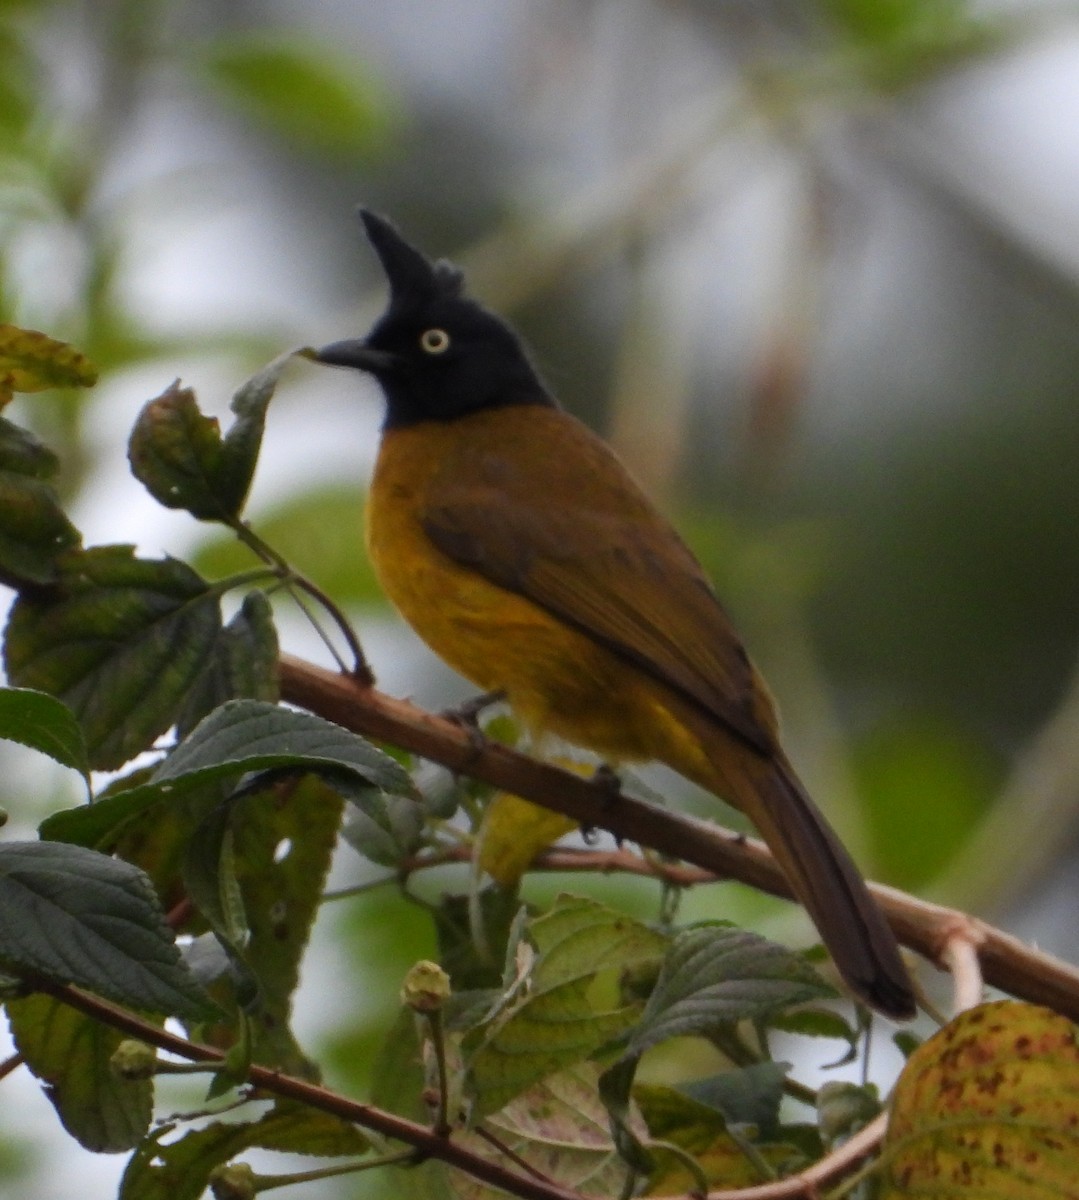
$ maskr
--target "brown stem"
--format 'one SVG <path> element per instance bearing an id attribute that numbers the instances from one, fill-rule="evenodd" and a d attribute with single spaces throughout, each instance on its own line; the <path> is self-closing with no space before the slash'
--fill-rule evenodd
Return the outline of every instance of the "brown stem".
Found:
<path id="1" fill-rule="evenodd" d="M 416 1148 L 420 1156 L 438 1159 L 469 1174 L 473 1178 L 525 1200 L 581 1200 L 580 1193 L 528 1175 L 522 1175 L 480 1155 L 427 1127 L 303 1080 L 254 1064 L 247 1069 L 247 1081 L 259 1089 L 283 1098 L 297 1101 Z M 225 1062 L 224 1051 L 177 1036 L 116 1005 L 74 987 L 35 977 L 27 982 L 37 991 L 42 992 L 98 1021 L 167 1052 L 192 1061 L 215 1064 Z"/>
<path id="2" fill-rule="evenodd" d="M 621 841 L 630 841 L 687 862 L 721 879 L 737 879 L 770 894 L 790 898 L 790 889 L 771 855 L 761 843 L 715 826 L 612 792 L 610 788 L 495 743 L 477 744 L 466 730 L 406 701 L 395 699 L 342 676 L 289 656 L 279 664 L 283 698 L 363 735 L 392 744 L 568 816 L 584 826 L 604 828 Z M 1074 1020 L 1079 1020 L 1079 969 L 1025 945 L 1017 938 L 956 910 L 922 901 L 895 889 L 872 883 L 870 887 L 902 943 L 945 968 L 945 948 L 958 927 L 964 927 L 976 946 L 985 983 L 1031 1002 L 1045 1005 Z"/>

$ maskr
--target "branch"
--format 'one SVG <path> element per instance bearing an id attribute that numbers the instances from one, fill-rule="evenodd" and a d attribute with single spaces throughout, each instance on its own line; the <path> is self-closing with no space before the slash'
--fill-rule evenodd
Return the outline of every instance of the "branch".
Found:
<path id="1" fill-rule="evenodd" d="M 653 806 L 496 743 L 477 744 L 470 731 L 418 707 L 288 655 L 281 660 L 280 675 L 283 698 L 365 736 L 387 742 L 572 818 L 583 826 L 605 829 L 621 841 L 630 841 L 702 868 L 717 879 L 736 879 L 772 895 L 791 899 L 791 891 L 770 853 L 761 843 L 717 826 Z M 901 942 L 943 968 L 948 966 L 945 949 L 960 927 L 977 948 L 984 982 L 1016 996 L 1049 1007 L 1074 1020 L 1079 1020 L 1079 969 L 1034 949 L 993 926 L 950 908 L 921 901 L 894 888 L 869 884 Z"/>
<path id="2" fill-rule="evenodd" d="M 415 1148 L 418 1162 L 426 1158 L 436 1158 L 522 1200 L 583 1200 L 580 1193 L 530 1175 L 522 1175 L 476 1153 L 425 1126 L 290 1075 L 254 1064 L 247 1067 L 246 1080 L 258 1089 L 286 1099 L 294 1100 Z M 114 1004 L 71 986 L 35 977 L 26 980 L 35 991 L 42 992 L 92 1018 L 166 1052 L 191 1061 L 212 1064 L 224 1064 L 227 1055 L 219 1049 L 175 1035 Z"/>

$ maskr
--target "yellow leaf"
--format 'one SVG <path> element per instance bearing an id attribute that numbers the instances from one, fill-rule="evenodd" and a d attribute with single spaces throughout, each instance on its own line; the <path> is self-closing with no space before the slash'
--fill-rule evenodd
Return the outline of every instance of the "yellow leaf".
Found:
<path id="1" fill-rule="evenodd" d="M 478 866 L 501 886 L 508 889 L 514 887 L 537 855 L 565 834 L 576 828 L 576 823 L 571 819 L 508 793 L 499 793 L 492 800 L 486 812 L 479 840 Z"/>
<path id="2" fill-rule="evenodd" d="M 895 1089 L 880 1200 L 1052 1200 L 1079 1195 L 1079 1051 L 1074 1024 L 1047 1009 L 1010 1000 L 986 1004 L 962 1014 L 913 1053 Z"/>
<path id="3" fill-rule="evenodd" d="M 56 340 L 43 333 L 8 324 L 0 324 L 0 408 L 13 398 L 14 392 L 33 392 L 55 387 L 92 386 L 97 380 L 97 369 L 86 356 L 67 343 Z"/>

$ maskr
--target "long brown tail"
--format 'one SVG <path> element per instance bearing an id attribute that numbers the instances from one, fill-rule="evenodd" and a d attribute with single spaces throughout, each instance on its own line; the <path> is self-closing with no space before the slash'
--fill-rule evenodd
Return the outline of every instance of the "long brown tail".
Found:
<path id="1" fill-rule="evenodd" d="M 782 755 L 766 757 L 740 745 L 732 756 L 728 737 L 722 753 L 709 756 L 713 765 L 713 778 L 696 780 L 747 813 L 774 855 L 796 895 L 811 916 L 843 979 L 857 996 L 878 1011 L 897 1020 L 914 1017 L 916 1004 L 910 977 L 900 955 L 896 938 L 851 858 Z"/>

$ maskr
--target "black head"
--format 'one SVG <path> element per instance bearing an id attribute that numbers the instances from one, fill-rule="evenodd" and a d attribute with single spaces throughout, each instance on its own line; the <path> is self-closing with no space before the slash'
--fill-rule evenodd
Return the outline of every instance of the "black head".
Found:
<path id="1" fill-rule="evenodd" d="M 334 343 L 319 350 L 318 361 L 367 371 L 378 379 L 387 398 L 387 428 L 431 420 L 451 420 L 480 410 L 522 404 L 555 404 L 536 374 L 517 335 L 506 323 L 463 294 L 463 274 L 444 260 L 433 263 L 405 241 L 390 222 L 364 209 L 360 214 L 369 241 L 377 253 L 390 284 L 390 306 L 365 338 Z"/>

